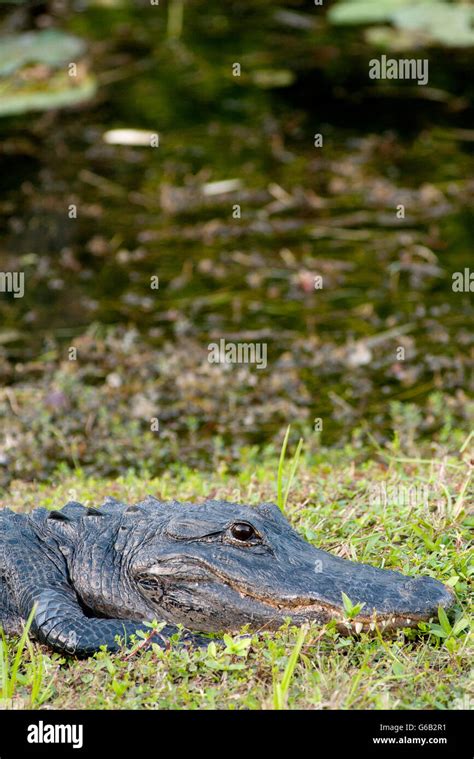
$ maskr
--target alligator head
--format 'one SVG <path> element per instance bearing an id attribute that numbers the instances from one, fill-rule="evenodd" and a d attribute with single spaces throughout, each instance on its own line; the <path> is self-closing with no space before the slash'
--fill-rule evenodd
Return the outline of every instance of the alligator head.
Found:
<path id="1" fill-rule="evenodd" d="M 199 505 L 173 502 L 163 503 L 151 497 L 133 507 L 108 501 L 100 511 L 115 511 L 111 536 L 114 548 L 100 546 L 95 534 L 95 567 L 105 567 L 112 557 L 115 565 L 113 576 L 123 587 L 110 590 L 109 598 L 98 597 L 113 586 L 114 580 L 90 582 L 84 570 L 90 551 L 87 539 L 81 541 L 82 550 L 75 549 L 70 571 L 76 588 L 89 606 L 102 608 L 105 615 L 163 619 L 199 631 L 235 631 L 248 623 L 252 629 L 276 629 L 289 617 L 296 625 L 308 621 L 324 623 L 334 618 L 343 630 L 351 626 L 346 619 L 342 598 L 344 592 L 353 603 L 364 605 L 351 625 L 357 631 L 374 629 L 376 623 L 383 629 L 412 626 L 437 614 L 438 607 L 450 607 L 454 599 L 452 591 L 430 576 L 415 578 L 342 559 L 314 547 L 300 537 L 275 505 L 266 503 L 253 507 L 219 501 L 208 501 Z"/>

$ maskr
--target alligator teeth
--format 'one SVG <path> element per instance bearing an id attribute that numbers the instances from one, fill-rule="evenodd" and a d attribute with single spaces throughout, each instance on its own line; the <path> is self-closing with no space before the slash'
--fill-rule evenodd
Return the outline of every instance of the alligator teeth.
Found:
<path id="1" fill-rule="evenodd" d="M 376 622 L 371 622 L 369 626 L 371 631 L 374 631 L 376 626 L 375 623 Z"/>
<path id="2" fill-rule="evenodd" d="M 356 622 L 355 625 L 355 630 L 357 634 L 360 634 L 363 628 L 363 624 L 360 622 Z"/>
<path id="3" fill-rule="evenodd" d="M 411 624 L 412 620 L 410 618 L 406 618 L 406 622 L 409 626 Z"/>
<path id="4" fill-rule="evenodd" d="M 382 620 L 382 622 L 381 623 L 383 628 L 385 628 L 387 624 L 387 620 Z"/>
<path id="5" fill-rule="evenodd" d="M 394 617 L 392 617 L 392 620 L 391 620 L 394 625 L 396 622 L 396 618 Z"/>

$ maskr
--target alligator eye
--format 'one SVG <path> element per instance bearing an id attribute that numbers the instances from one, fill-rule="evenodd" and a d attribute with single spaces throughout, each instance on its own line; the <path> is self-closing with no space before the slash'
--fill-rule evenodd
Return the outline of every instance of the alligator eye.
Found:
<path id="1" fill-rule="evenodd" d="M 245 523 L 235 523 L 231 526 L 230 531 L 232 535 L 236 540 L 244 542 L 248 541 L 257 536 L 256 532 L 252 525 Z"/>

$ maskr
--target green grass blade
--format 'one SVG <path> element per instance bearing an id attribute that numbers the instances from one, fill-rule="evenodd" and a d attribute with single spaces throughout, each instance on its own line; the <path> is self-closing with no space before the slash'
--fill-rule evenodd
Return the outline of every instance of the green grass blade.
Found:
<path id="1" fill-rule="evenodd" d="M 302 626 L 299 631 L 297 639 L 286 665 L 281 682 L 274 681 L 274 708 L 280 710 L 285 708 L 289 689 L 299 657 L 300 653 L 308 632 L 308 626 Z"/>
<path id="2" fill-rule="evenodd" d="M 302 450 L 304 441 L 300 437 L 295 453 L 291 462 L 289 475 L 286 483 L 286 487 L 283 486 L 283 476 L 285 460 L 289 436 L 290 435 L 291 425 L 288 425 L 283 441 L 279 459 L 277 479 L 277 504 L 280 510 L 284 513 L 286 508 L 289 494 L 293 481 L 297 471 Z"/>
<path id="3" fill-rule="evenodd" d="M 8 643 L 6 637 L 2 628 L 0 628 L 0 651 L 1 683 L 1 693 L 2 699 L 8 699 L 9 665 L 9 660 Z"/>
<path id="4" fill-rule="evenodd" d="M 280 510 L 284 511 L 283 502 L 283 471 L 286 452 L 290 431 L 290 425 L 288 425 L 285 436 L 283 441 L 279 460 L 277 480 L 277 504 Z"/>
<path id="5" fill-rule="evenodd" d="M 438 616 L 441 627 L 448 636 L 452 633 L 452 628 L 445 611 L 441 606 L 438 609 Z"/>
<path id="6" fill-rule="evenodd" d="M 18 643 L 16 652 L 12 667 L 11 674 L 8 685 L 9 698 L 12 698 L 14 694 L 18 674 L 18 670 L 21 662 L 23 650 L 24 649 L 29 632 L 35 614 L 36 608 L 34 605 L 27 620 L 24 627 L 23 632 Z"/>
<path id="7" fill-rule="evenodd" d="M 290 471 L 284 496 L 283 501 L 282 511 L 284 512 L 286 509 L 287 501 L 294 477 L 295 477 L 299 462 L 303 446 L 303 439 L 300 438 L 299 442 L 292 461 Z"/>

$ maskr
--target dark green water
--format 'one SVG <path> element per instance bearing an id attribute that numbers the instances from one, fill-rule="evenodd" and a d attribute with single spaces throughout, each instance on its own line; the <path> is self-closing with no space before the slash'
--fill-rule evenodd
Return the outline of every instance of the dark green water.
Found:
<path id="1" fill-rule="evenodd" d="M 272 3 L 186 3 L 181 38 L 168 37 L 166 7 L 91 7 L 58 20 L 60 25 L 90 40 L 91 65 L 101 83 L 96 101 L 80 109 L 5 119 L 0 124 L 2 140 L 0 222 L 2 226 L 2 270 L 23 270 L 27 285 L 24 299 L 0 298 L 2 367 L 7 385 L 22 381 L 10 367 L 39 359 L 51 345 L 66 347 L 92 323 L 137 329 L 144 343 L 158 350 L 167 341 L 196 352 L 196 367 L 205 359 L 208 342 L 220 339 L 264 341 L 268 348 L 268 369 L 254 372 L 262 386 L 290 366 L 304 391 L 296 400 L 308 425 L 315 415 L 327 420 L 325 441 L 333 442 L 362 421 L 385 429 L 391 401 L 411 401 L 425 408 L 432 393 L 447 397 L 456 418 L 465 417 L 472 353 L 472 294 L 452 292 L 452 273 L 472 264 L 472 170 L 473 166 L 472 89 L 464 76 L 472 54 L 432 51 L 430 91 L 405 84 L 369 86 L 366 71 L 371 54 L 354 32 L 334 34 L 321 18 L 309 29 L 295 29 L 280 21 Z M 102 137 L 111 128 L 144 128 L 160 134 L 159 148 L 106 145 Z M 281 427 L 283 419 L 263 414 L 256 428 L 238 433 L 245 439 L 270 440 Z M 237 191 L 204 196 L 206 183 L 238 179 Z M 160 276 L 159 292 L 149 289 L 152 275 Z M 425 428 L 429 435 L 437 425 L 431 400 L 431 423 Z M 323 148 L 314 147 L 314 133 L 323 133 Z M 323 276 L 324 289 L 314 290 L 314 276 Z M 406 219 L 395 218 L 399 203 L 406 207 Z M 77 205 L 77 219 L 67 218 L 70 204 Z M 231 75 L 234 62 L 241 63 L 241 77 Z M 407 351 L 403 363 L 395 357 L 400 345 Z M 232 218 L 235 204 L 241 207 L 241 219 Z"/>

